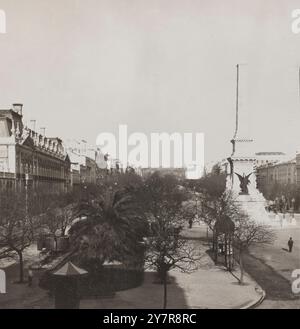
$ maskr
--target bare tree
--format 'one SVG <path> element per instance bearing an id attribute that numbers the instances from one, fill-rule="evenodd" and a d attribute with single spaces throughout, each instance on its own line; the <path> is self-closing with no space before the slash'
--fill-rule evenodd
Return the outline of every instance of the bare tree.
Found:
<path id="1" fill-rule="evenodd" d="M 230 201 L 233 199 L 232 193 L 225 191 L 226 183 L 226 175 L 222 171 L 218 163 L 213 168 L 211 173 L 205 175 L 200 179 L 192 183 L 192 186 L 188 186 L 193 190 L 195 197 L 197 194 L 197 207 L 195 207 L 197 210 L 197 218 L 199 219 L 207 225 L 212 232 L 216 221 L 222 216 L 226 215 L 230 216 L 235 211 L 233 202 Z"/>
<path id="2" fill-rule="evenodd" d="M 217 197 L 212 198 L 205 193 L 201 199 L 201 206 L 199 212 L 199 218 L 208 226 L 211 231 L 214 231 L 215 225 L 217 221 L 222 219 L 225 216 L 234 219 L 239 212 L 239 210 L 233 195 L 231 191 L 226 191 L 221 195 Z"/>
<path id="3" fill-rule="evenodd" d="M 233 192 L 227 191 L 221 195 L 214 198 L 208 197 L 202 198 L 200 217 L 209 227 L 213 232 L 217 222 L 221 222 L 225 217 L 230 219 L 234 224 L 234 228 L 232 241 L 234 250 L 238 252 L 238 263 L 239 261 L 241 271 L 239 280 L 240 284 L 243 284 L 244 274 L 244 268 L 243 259 L 245 252 L 247 252 L 252 245 L 261 244 L 269 244 L 274 241 L 275 235 L 270 227 L 259 223 L 252 219 L 240 209 L 236 201 Z M 216 255 L 218 251 L 218 245 L 213 245 Z M 214 236 L 214 243 L 216 240 Z"/>
<path id="4" fill-rule="evenodd" d="M 64 237 L 66 233 L 67 228 L 70 227 L 72 222 L 76 216 L 75 213 L 75 205 L 76 198 L 70 193 L 64 193 L 60 194 L 55 194 L 44 196 L 48 199 L 48 203 L 45 203 L 44 207 L 43 212 L 36 216 L 40 228 L 42 228 L 50 233 L 54 239 L 55 246 L 55 250 L 57 250 L 57 239 L 58 235 Z"/>
<path id="5" fill-rule="evenodd" d="M 0 195 L 0 247 L 2 250 L 1 257 L 12 257 L 17 254 L 19 261 L 19 279 L 20 283 L 24 283 L 24 263 L 23 256 L 24 250 L 30 246 L 33 240 L 33 224 L 32 219 L 26 211 L 26 200 L 23 195 L 11 192 L 9 193 Z"/>
<path id="6" fill-rule="evenodd" d="M 219 197 L 224 193 L 226 186 L 226 175 L 221 169 L 219 165 L 218 164 L 213 167 L 211 172 L 204 175 L 200 179 L 195 181 L 193 184 L 196 189 L 196 191 L 204 193 L 212 199 L 214 198 L 215 199 Z"/>
<path id="7" fill-rule="evenodd" d="M 178 183 L 175 177 L 167 176 L 162 177 L 158 174 L 154 174 L 147 179 L 145 184 L 146 190 L 146 201 L 145 205 L 150 225 L 150 235 L 146 240 L 146 265 L 147 267 L 156 269 L 159 278 L 164 287 L 163 309 L 167 308 L 167 280 L 169 270 L 177 268 L 184 272 L 189 272 L 194 271 L 197 267 L 197 262 L 200 258 L 199 253 L 190 241 L 184 239 L 181 235 L 181 231 L 183 230 L 186 220 L 182 206 L 184 200 L 186 195 L 178 187 Z"/>
<path id="8" fill-rule="evenodd" d="M 240 211 L 236 213 L 234 222 L 235 224 L 235 228 L 234 237 L 233 241 L 234 247 L 238 252 L 238 259 L 240 267 L 240 274 L 239 283 L 243 285 L 244 279 L 244 264 L 243 259 L 245 252 L 247 252 L 251 246 L 259 244 L 272 244 L 276 236 L 273 230 L 268 226 L 258 223 L 250 218 L 245 214 Z"/>
<path id="9" fill-rule="evenodd" d="M 190 273 L 198 268 L 197 263 L 200 258 L 199 252 L 191 243 L 191 242 L 182 238 L 178 229 L 173 224 L 169 225 L 165 219 L 161 219 L 158 224 L 158 228 L 154 231 L 152 236 L 146 240 L 147 253 L 145 259 L 146 267 L 153 269 L 156 269 L 158 276 L 164 288 L 163 309 L 167 309 L 167 296 L 168 274 L 169 271 L 176 268 L 186 273 Z"/>

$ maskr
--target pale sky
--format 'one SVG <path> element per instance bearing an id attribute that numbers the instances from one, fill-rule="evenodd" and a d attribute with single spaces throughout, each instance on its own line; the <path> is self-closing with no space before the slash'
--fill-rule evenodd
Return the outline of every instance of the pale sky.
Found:
<path id="1" fill-rule="evenodd" d="M 236 63 L 247 63 L 248 81 L 248 107 L 251 111 L 252 133 L 258 151 L 281 151 L 293 154 L 300 149 L 300 105 L 298 89 L 298 71 L 300 64 L 300 34 L 296 35 L 291 32 L 291 11 L 300 7 L 300 1 L 275 0 L 111 0 L 0 0 L 0 8 L 6 12 L 7 34 L 0 34 L 0 108 L 6 108 L 15 102 L 24 102 L 24 114 L 27 120 L 36 119 L 38 127 L 47 127 L 47 135 L 64 138 L 84 138 L 92 144 L 96 142 L 97 135 L 102 132 L 117 132 L 118 124 L 127 124 L 130 132 L 180 132 L 205 132 L 205 161 L 218 160 L 230 155 L 231 147 L 229 140 L 234 136 Z"/>

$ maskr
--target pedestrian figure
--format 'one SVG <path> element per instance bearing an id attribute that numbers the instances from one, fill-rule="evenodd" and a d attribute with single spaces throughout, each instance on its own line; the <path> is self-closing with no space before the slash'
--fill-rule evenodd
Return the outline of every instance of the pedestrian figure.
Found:
<path id="1" fill-rule="evenodd" d="M 191 229 L 193 224 L 193 220 L 191 219 L 189 219 L 189 228 Z"/>
<path id="2" fill-rule="evenodd" d="M 28 273 L 28 286 L 31 287 L 32 286 L 33 278 L 33 272 L 31 268 L 29 268 Z"/>
<path id="3" fill-rule="evenodd" d="M 288 242 L 289 253 L 290 252 L 292 252 L 293 244 L 294 242 L 291 236 Z"/>

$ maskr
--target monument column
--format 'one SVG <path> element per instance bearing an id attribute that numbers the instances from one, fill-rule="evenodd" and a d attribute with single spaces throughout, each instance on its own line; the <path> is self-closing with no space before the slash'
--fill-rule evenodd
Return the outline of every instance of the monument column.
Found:
<path id="1" fill-rule="evenodd" d="M 248 104 L 248 82 L 247 67 L 244 65 L 237 65 L 237 75 L 236 98 L 236 119 L 234 136 L 231 141 L 232 145 L 232 153 L 230 158 L 228 158 L 230 164 L 231 170 L 230 176 L 227 183 L 229 187 L 233 189 L 233 191 L 239 194 L 246 194 L 245 189 L 250 195 L 250 192 L 257 194 L 256 186 L 255 165 L 256 159 L 254 149 L 254 142 L 251 136 L 251 114 Z M 241 187 L 243 180 L 242 178 L 245 178 L 244 183 L 248 182 L 246 185 L 247 189 Z"/>
<path id="2" fill-rule="evenodd" d="M 236 197 L 236 201 L 244 212 L 253 220 L 259 223 L 270 225 L 295 225 L 296 223 L 295 219 L 284 220 L 279 218 L 273 218 L 271 214 L 267 213 L 266 208 L 266 201 L 263 195 L 259 191 L 256 186 L 256 178 L 255 169 L 256 161 L 254 147 L 254 143 L 251 132 L 251 113 L 248 107 L 247 95 L 248 89 L 247 85 L 248 79 L 244 65 L 242 72 L 237 64 L 237 79 L 236 102 L 236 125 L 234 135 L 231 141 L 233 147 L 231 156 L 227 159 L 230 165 L 230 173 L 227 177 L 227 189 L 233 192 Z"/>

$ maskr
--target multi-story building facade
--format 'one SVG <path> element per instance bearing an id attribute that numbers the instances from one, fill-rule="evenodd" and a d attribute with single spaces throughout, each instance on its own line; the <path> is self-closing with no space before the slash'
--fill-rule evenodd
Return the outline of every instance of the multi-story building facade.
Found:
<path id="1" fill-rule="evenodd" d="M 43 189 L 47 192 L 53 192 L 57 193 L 67 191 L 71 183 L 70 168 L 71 163 L 67 154 L 64 149 L 61 138 L 50 138 L 40 134 L 24 126 L 22 112 L 23 108 L 23 104 L 14 104 L 12 109 L 0 110 L 0 189 L 14 189 L 22 190 L 25 186 L 35 188 Z"/>
<path id="2" fill-rule="evenodd" d="M 297 184 L 300 188 L 300 154 L 299 152 L 296 156 L 296 170 L 297 180 Z"/>
<path id="3" fill-rule="evenodd" d="M 298 171 L 297 168 L 297 164 L 296 159 L 291 159 L 293 160 L 283 162 L 275 163 L 267 163 L 256 168 L 257 174 L 257 185 L 260 190 L 262 190 L 266 187 L 271 186 L 276 183 L 281 185 L 294 184 L 299 184 L 300 167 L 298 164 Z M 300 165 L 300 158 L 298 161 Z"/>
<path id="4" fill-rule="evenodd" d="M 96 183 L 99 176 L 99 170 L 100 170 L 96 161 L 97 157 L 97 153 L 95 149 L 87 144 L 84 140 L 79 141 L 75 140 L 69 140 L 67 143 L 67 151 L 70 157 L 71 165 L 71 183 L 74 188 L 81 184 L 91 184 Z"/>
<path id="5" fill-rule="evenodd" d="M 256 167 L 257 167 L 268 164 L 272 164 L 280 162 L 288 161 L 289 160 L 286 154 L 282 152 L 258 152 L 255 154 L 256 162 Z"/>

